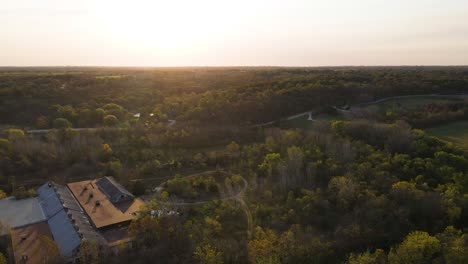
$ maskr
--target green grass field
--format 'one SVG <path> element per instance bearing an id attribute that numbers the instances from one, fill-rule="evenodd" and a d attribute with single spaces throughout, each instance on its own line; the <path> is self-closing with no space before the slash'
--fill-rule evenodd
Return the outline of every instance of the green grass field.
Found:
<path id="1" fill-rule="evenodd" d="M 281 125 L 284 125 L 285 127 L 292 128 L 309 129 L 313 128 L 315 122 L 310 120 L 308 120 L 308 115 L 304 115 L 290 120 L 286 120 L 282 121 Z M 339 114 L 336 115 L 320 114 L 318 115 L 313 116 L 314 121 L 327 121 L 340 120 L 344 120 L 343 116 Z"/>
<path id="2" fill-rule="evenodd" d="M 384 113 L 388 110 L 396 111 L 401 110 L 411 111 L 423 106 L 431 104 L 443 104 L 461 102 L 464 100 L 468 100 L 467 97 L 460 96 L 459 98 L 439 96 L 441 97 L 427 96 L 421 97 L 414 97 L 393 99 L 386 101 L 369 105 L 352 107 L 350 113 L 352 114 L 344 114 L 339 112 L 335 115 L 325 114 L 313 115 L 314 120 L 323 120 L 327 121 L 340 120 L 347 120 L 355 118 L 353 114 L 359 111 L 359 109 L 377 113 Z M 304 115 L 288 120 L 282 120 L 280 126 L 290 128 L 308 129 L 313 128 L 314 121 L 308 120 L 308 115 Z M 449 140 L 446 136 L 444 139 Z"/>
<path id="3" fill-rule="evenodd" d="M 308 129 L 312 128 L 314 122 L 309 120 L 306 119 L 308 119 L 308 115 L 304 115 L 290 120 L 286 120 L 281 122 L 281 125 L 283 125 L 287 127 L 304 129 Z"/>
<path id="4" fill-rule="evenodd" d="M 432 97 L 416 97 L 414 98 L 404 98 L 394 99 L 378 103 L 365 106 L 362 108 L 366 109 L 378 111 L 385 111 L 388 109 L 393 109 L 395 110 L 400 109 L 413 110 L 422 106 L 432 104 L 442 104 L 458 102 L 464 100 L 460 98 L 454 98 Z"/>
<path id="5" fill-rule="evenodd" d="M 428 129 L 426 129 L 426 132 L 431 135 L 436 136 L 444 140 L 452 142 L 458 146 L 463 148 L 468 149 L 468 121 L 460 121 Z"/>

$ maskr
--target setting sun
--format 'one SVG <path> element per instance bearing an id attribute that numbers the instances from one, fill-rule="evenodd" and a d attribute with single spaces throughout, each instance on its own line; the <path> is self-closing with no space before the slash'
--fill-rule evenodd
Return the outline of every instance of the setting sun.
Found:
<path id="1" fill-rule="evenodd" d="M 85 0 L 72 2 L 53 0 L 36 1 L 30 0 L 19 0 L 3 3 L 0 7 L 0 23 L 12 27 L 2 27 L 0 53 L 1 63 L 7 65 L 66 65 L 70 63 L 80 65 L 184 66 L 191 65 L 282 65 L 286 66 L 327 65 L 398 65 L 431 64 L 462 64 L 468 60 L 468 53 L 465 48 L 468 44 L 468 2 L 455 0 L 447 1 L 403 1 L 365 0 L 356 2 L 343 0 L 321 1 L 294 0 L 290 1 L 262 0 L 216 1 L 212 0 L 190 1 L 185 0 L 169 1 L 152 0 L 117 1 L 103 0 L 99 1 Z M 34 39 L 35 46 L 29 46 L 30 39 Z"/>

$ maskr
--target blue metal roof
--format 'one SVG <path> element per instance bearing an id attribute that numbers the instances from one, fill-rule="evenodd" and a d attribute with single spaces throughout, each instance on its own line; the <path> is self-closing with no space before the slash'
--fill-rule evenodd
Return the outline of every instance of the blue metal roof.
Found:
<path id="1" fill-rule="evenodd" d="M 47 222 L 52 233 L 53 237 L 59 248 L 60 254 L 63 256 L 69 256 L 73 255 L 75 249 L 80 246 L 80 242 L 81 240 L 69 216 L 65 211 L 63 203 L 69 198 L 67 197 L 60 198 L 60 193 L 65 196 L 66 194 L 63 189 L 50 182 L 43 185 L 37 189 L 38 200 L 43 212 L 47 219 Z"/>
<path id="2" fill-rule="evenodd" d="M 63 206 L 52 184 L 46 183 L 37 189 L 36 193 L 37 191 L 38 196 L 37 198 L 41 206 L 43 211 L 46 218 L 49 218 L 53 216 L 61 210 L 63 210 Z"/>
<path id="3" fill-rule="evenodd" d="M 79 236 L 65 211 L 61 210 L 52 217 L 47 222 L 52 233 L 54 239 L 58 246 L 61 256 L 71 256 L 74 254 L 74 250 L 80 246 L 81 241 Z"/>

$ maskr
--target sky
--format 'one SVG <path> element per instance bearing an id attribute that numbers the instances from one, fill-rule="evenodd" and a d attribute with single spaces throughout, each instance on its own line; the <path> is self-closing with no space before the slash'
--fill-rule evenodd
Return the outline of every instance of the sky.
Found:
<path id="1" fill-rule="evenodd" d="M 468 65 L 468 0 L 228 0 L 163 0 L 0 0 L 0 66 L 316 66 L 373 65 Z"/>

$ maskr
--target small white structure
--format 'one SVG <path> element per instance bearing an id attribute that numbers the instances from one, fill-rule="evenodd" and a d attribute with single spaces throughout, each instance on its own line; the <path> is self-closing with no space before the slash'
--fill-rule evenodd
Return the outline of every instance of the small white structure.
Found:
<path id="1" fill-rule="evenodd" d="M 137 113 L 135 114 L 134 115 L 135 118 L 140 118 L 140 113 Z"/>
<path id="2" fill-rule="evenodd" d="M 172 210 L 168 210 L 160 209 L 158 210 L 152 210 L 151 209 L 150 214 L 152 218 L 159 217 L 175 215 L 178 215 L 178 212 Z"/>
<path id="3" fill-rule="evenodd" d="M 310 121 L 314 121 L 313 117 L 312 119 L 312 114 L 310 111 L 308 114 L 308 119 L 306 120 Z"/>
<path id="4" fill-rule="evenodd" d="M 155 187 L 155 189 L 154 187 L 152 191 L 158 193 L 160 193 L 161 192 L 163 188 L 161 187 Z"/>

